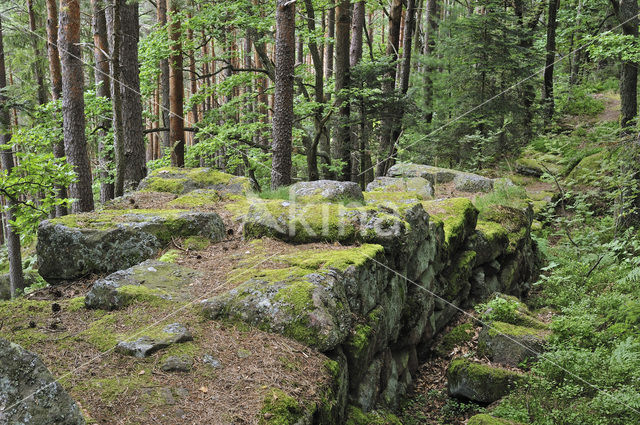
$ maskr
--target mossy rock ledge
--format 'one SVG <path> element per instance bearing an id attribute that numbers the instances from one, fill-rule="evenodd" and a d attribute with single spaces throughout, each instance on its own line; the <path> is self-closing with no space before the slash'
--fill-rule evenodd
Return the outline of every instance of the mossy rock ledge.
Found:
<path id="1" fill-rule="evenodd" d="M 536 360 L 539 354 L 542 354 L 545 350 L 550 332 L 547 330 L 515 325 L 503 322 L 495 321 L 483 327 L 478 339 L 478 353 L 497 363 L 516 367 L 521 365 L 526 362 L 530 362 Z"/>
<path id="2" fill-rule="evenodd" d="M 222 240 L 225 236 L 225 228 L 220 216 L 212 212 L 191 212 L 179 210 L 109 210 L 105 211 L 71 215 L 41 222 L 38 229 L 37 253 L 40 276 L 50 282 L 76 278 L 93 273 L 109 273 L 128 268 L 154 256 L 174 238 L 194 236 L 203 236 L 215 242 Z"/>
<path id="3" fill-rule="evenodd" d="M 147 300 L 154 299 L 161 299 L 177 301 L 185 301 L 189 299 L 188 286 L 201 274 L 194 270 L 174 264 L 155 260 L 147 260 L 140 264 L 125 270 L 118 271 L 95 282 L 85 298 L 85 304 L 87 308 L 95 309 L 112 310 L 123 308 L 138 299 Z"/>
<path id="4" fill-rule="evenodd" d="M 0 408 L 0 424 L 19 424 L 42 425 L 54 424 L 65 425 L 84 425 L 85 421 L 78 406 L 63 388 L 61 384 L 57 382 L 39 357 L 16 344 L 0 338 Z"/>
<path id="5" fill-rule="evenodd" d="M 350 201 L 363 202 L 364 198 L 360 187 L 357 183 L 328 180 L 319 180 L 317 181 L 301 182 L 297 183 L 290 187 L 290 199 L 302 202 L 329 202 Z"/>
<path id="6" fill-rule="evenodd" d="M 493 403 L 508 394 L 517 384 L 525 379 L 525 375 L 520 373 L 497 367 L 490 366 L 473 362 L 467 359 L 459 358 L 452 361 L 447 371 L 447 386 L 449 394 L 452 396 L 469 400 L 480 403 Z"/>
<path id="7" fill-rule="evenodd" d="M 198 189 L 206 189 L 215 190 L 221 193 L 240 195 L 246 194 L 251 188 L 249 180 L 244 177 L 235 176 L 209 168 L 190 168 L 165 167 L 152 171 L 140 184 L 137 190 L 151 192 L 166 192 L 180 195 Z"/>
<path id="8" fill-rule="evenodd" d="M 377 177 L 375 180 L 368 184 L 366 188 L 367 192 L 405 192 L 413 195 L 416 200 L 428 200 L 433 198 L 434 194 L 434 190 L 432 184 L 428 180 L 421 177 L 408 177 L 404 178 L 388 177 Z"/>

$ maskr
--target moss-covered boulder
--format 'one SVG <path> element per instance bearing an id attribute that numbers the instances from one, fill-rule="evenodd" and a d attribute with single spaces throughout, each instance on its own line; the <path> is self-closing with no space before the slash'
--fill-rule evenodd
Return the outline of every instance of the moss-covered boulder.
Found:
<path id="1" fill-rule="evenodd" d="M 544 352 L 549 334 L 549 330 L 513 325 L 505 322 L 493 321 L 488 326 L 484 326 L 478 338 L 478 353 L 489 358 L 492 362 L 512 366 L 517 366 L 536 360 L 538 355 Z"/>
<path id="2" fill-rule="evenodd" d="M 268 391 L 264 398 L 262 407 L 259 412 L 258 421 L 259 425 L 312 425 L 315 411 L 315 406 L 302 404 L 295 398 L 279 389 L 273 388 Z"/>
<path id="3" fill-rule="evenodd" d="M 483 211 L 480 217 L 482 221 L 494 223 L 498 224 L 506 230 L 509 243 L 505 252 L 508 254 L 513 254 L 525 244 L 530 242 L 530 236 L 531 224 L 533 216 L 533 211 L 529 205 L 524 209 L 501 205 L 494 205 L 491 209 Z M 485 230 L 488 224 L 484 224 Z"/>
<path id="4" fill-rule="evenodd" d="M 491 416 L 487 414 L 479 414 L 473 416 L 468 420 L 467 425 L 522 425 L 522 424 L 512 421 L 504 419 Z"/>
<path id="5" fill-rule="evenodd" d="M 109 310 L 120 309 L 138 300 L 151 300 L 159 298 L 178 301 L 184 301 L 189 299 L 189 285 L 202 274 L 194 270 L 164 261 L 148 260 L 140 264 L 127 269 L 116 272 L 95 282 L 85 298 L 85 304 L 87 308 Z"/>
<path id="6" fill-rule="evenodd" d="M 458 172 L 454 179 L 454 185 L 455 189 L 464 192 L 490 192 L 494 186 L 494 180 L 486 177 L 471 173 Z"/>
<path id="7" fill-rule="evenodd" d="M 365 413 L 359 408 L 355 406 L 348 406 L 347 412 L 346 425 L 402 425 L 402 423 L 396 415 L 384 410 L 376 410 Z"/>
<path id="8" fill-rule="evenodd" d="M 316 180 L 318 181 L 299 182 L 290 187 L 290 199 L 300 202 L 332 202 L 351 201 L 362 202 L 364 199 L 361 188 L 357 183 L 329 180 Z"/>
<path id="9" fill-rule="evenodd" d="M 477 221 L 476 231 L 467 239 L 467 249 L 476 252 L 476 263 L 480 265 L 494 261 L 506 251 L 509 245 L 509 233 L 505 227 L 499 223 L 483 220 Z"/>
<path id="10" fill-rule="evenodd" d="M 466 198 L 449 198 L 451 199 L 428 201 L 422 202 L 423 207 L 429 214 L 433 222 L 442 224 L 444 231 L 444 239 L 441 243 L 441 250 L 444 255 L 444 261 L 446 262 L 448 258 L 461 248 L 467 238 L 475 231 L 478 215 L 478 211 L 470 200 Z"/>
<path id="11" fill-rule="evenodd" d="M 454 170 L 443 168 L 426 165 L 409 163 L 399 163 L 392 166 L 387 172 L 387 176 L 392 177 L 421 177 L 427 180 L 432 184 L 439 183 L 447 183 L 453 181 L 458 172 Z"/>
<path id="12" fill-rule="evenodd" d="M 525 375 L 505 369 L 472 362 L 467 359 L 458 358 L 452 361 L 447 371 L 447 385 L 448 391 L 451 396 L 462 398 L 481 403 L 491 403 L 498 400 L 506 395 L 520 382 L 524 380 Z"/>
<path id="13" fill-rule="evenodd" d="M 180 195 L 196 189 L 211 189 L 222 193 L 235 194 L 244 194 L 250 190 L 250 185 L 249 180 L 244 177 L 235 176 L 208 168 L 190 168 L 165 167 L 153 171 L 146 178 L 141 181 L 138 190 L 154 192 L 166 192 Z"/>
<path id="14" fill-rule="evenodd" d="M 48 281 L 56 281 L 75 278 L 93 273 L 109 273 L 130 267 L 154 256 L 174 238 L 193 236 L 202 236 L 214 241 L 221 241 L 225 235 L 225 229 L 222 220 L 216 213 L 192 212 L 177 210 L 111 210 L 99 212 L 71 215 L 41 222 L 38 229 L 37 249 L 39 273 Z"/>
<path id="15" fill-rule="evenodd" d="M 359 290 L 348 287 L 361 267 L 382 255 L 383 248 L 378 245 L 363 245 L 359 247 L 340 250 L 329 250 L 312 253 L 304 251 L 295 255 L 278 256 L 271 261 L 290 264 L 290 267 L 258 270 L 250 269 L 237 271 L 238 276 L 246 281 L 235 288 L 224 294 L 203 302 L 203 309 L 206 316 L 212 319 L 238 320 L 255 326 L 263 330 L 280 333 L 322 351 L 332 350 L 345 341 L 349 335 L 352 325 L 351 304 L 357 303 L 357 293 L 348 298 L 347 293 Z"/>
<path id="16" fill-rule="evenodd" d="M 85 423 L 79 408 L 59 383 L 48 370 L 38 356 L 0 337 L 0 424 L 19 424 L 42 425 L 56 424 L 63 425 L 81 425 Z"/>
<path id="17" fill-rule="evenodd" d="M 421 177 L 406 177 L 402 178 L 388 177 L 378 177 L 366 186 L 366 192 L 406 192 L 407 195 L 417 200 L 427 200 L 433 198 L 434 192 L 432 184 L 427 180 Z"/>
<path id="18" fill-rule="evenodd" d="M 572 181 L 583 184 L 594 184 L 603 171 L 602 168 L 608 157 L 608 151 L 600 151 L 584 158 L 573 168 L 567 177 Z"/>

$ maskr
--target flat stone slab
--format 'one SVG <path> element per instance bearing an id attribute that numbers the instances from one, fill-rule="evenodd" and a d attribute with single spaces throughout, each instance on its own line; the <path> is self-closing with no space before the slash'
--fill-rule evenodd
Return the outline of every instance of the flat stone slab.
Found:
<path id="1" fill-rule="evenodd" d="M 508 394 L 515 386 L 519 382 L 525 379 L 525 375 L 505 369 L 472 362 L 466 359 L 459 358 L 452 361 L 447 371 L 448 391 L 451 396 L 462 398 L 481 403 L 493 403 Z"/>
<path id="2" fill-rule="evenodd" d="M 494 183 L 494 179 L 487 178 L 476 174 L 464 172 L 456 170 L 419 164 L 405 163 L 400 163 L 391 167 L 387 173 L 387 177 L 403 177 L 407 178 L 414 177 L 420 177 L 426 179 L 432 184 L 440 184 L 453 182 L 456 190 L 467 192 L 488 192 L 493 190 Z"/>
<path id="3" fill-rule="evenodd" d="M 28 351 L 23 348 L 4 339 L 0 338 L 0 424 L 18 424 L 41 425 L 57 424 L 62 425 L 84 425 L 85 421 L 78 406 L 52 375 L 37 355 Z"/>
<path id="4" fill-rule="evenodd" d="M 290 196 L 292 200 L 305 201 L 331 202 L 347 200 L 364 201 L 364 199 L 361 188 L 357 183 L 328 180 L 317 180 L 319 181 L 299 182 L 290 187 Z"/>
<path id="5" fill-rule="evenodd" d="M 195 270 L 174 264 L 155 260 L 147 260 L 142 263 L 127 269 L 116 272 L 95 282 L 85 298 L 86 308 L 95 309 L 113 310 L 122 308 L 134 301 L 136 297 L 150 295 L 165 299 L 177 301 L 184 301 L 189 299 L 188 286 L 202 274 Z"/>
<path id="6" fill-rule="evenodd" d="M 494 180 L 486 177 L 481 176 L 476 174 L 459 172 L 454 179 L 454 183 L 455 189 L 460 191 L 467 192 L 489 192 L 493 190 L 494 184 Z"/>
<path id="7" fill-rule="evenodd" d="M 130 267 L 154 256 L 174 238 L 193 236 L 203 236 L 214 242 L 222 240 L 225 236 L 225 227 L 219 215 L 212 212 L 191 212 L 180 210 L 109 210 L 105 211 L 72 215 L 41 222 L 38 229 L 37 254 L 40 274 L 47 281 L 56 281 L 81 277 L 93 273 L 110 273 Z"/>
<path id="8" fill-rule="evenodd" d="M 193 337 L 190 331 L 183 325 L 178 323 L 174 323 L 165 327 L 159 335 L 155 336 L 143 336 L 133 341 L 122 341 L 117 344 L 115 351 L 121 354 L 142 358 L 147 357 L 156 352 L 174 344 L 192 341 Z"/>
<path id="9" fill-rule="evenodd" d="M 215 190 L 221 193 L 241 195 L 247 193 L 250 189 L 250 184 L 248 178 L 236 176 L 209 168 L 190 168 L 164 167 L 153 171 L 141 182 L 137 190 L 153 192 L 166 192 L 180 195 L 198 189 L 206 189 Z"/>
<path id="10" fill-rule="evenodd" d="M 433 198 L 434 194 L 434 190 L 432 185 L 429 180 L 419 177 L 395 178 L 397 177 L 377 177 L 375 180 L 368 184 L 366 190 L 368 192 L 376 191 L 391 192 L 406 192 L 410 194 L 415 195 L 417 200 L 427 200 Z"/>

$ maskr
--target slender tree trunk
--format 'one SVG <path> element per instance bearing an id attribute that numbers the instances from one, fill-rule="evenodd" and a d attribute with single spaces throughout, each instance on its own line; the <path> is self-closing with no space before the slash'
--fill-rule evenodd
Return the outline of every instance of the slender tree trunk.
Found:
<path id="1" fill-rule="evenodd" d="M 13 219 L 13 212 L 16 200 L 8 196 L 6 197 L 7 207 L 5 211 L 6 219 L 6 226 L 5 230 L 9 263 L 10 279 L 10 293 L 12 298 L 15 297 L 16 288 L 24 288 L 24 280 L 22 267 L 21 248 L 19 235 L 10 223 Z M 10 125 L 10 113 L 6 106 L 7 102 L 4 89 L 7 87 L 2 27 L 1 17 L 0 20 L 0 145 L 10 145 L 11 140 Z M 0 161 L 3 169 L 10 174 L 14 165 L 12 149 L 0 150 Z"/>
<path id="2" fill-rule="evenodd" d="M 177 0 L 170 0 L 170 9 L 172 14 L 169 29 L 169 35 L 172 42 L 171 49 L 171 55 L 169 59 L 170 75 L 169 79 L 170 101 L 170 130 L 169 134 L 171 149 L 171 166 L 184 167 L 184 158 L 185 146 L 183 109 L 184 93 L 183 59 L 182 54 L 182 47 L 180 42 L 181 28 L 181 22 L 175 15 L 178 13 L 179 5 Z"/>
<path id="3" fill-rule="evenodd" d="M 366 148 L 366 141 L 364 137 L 364 127 L 361 125 L 364 119 L 364 110 L 362 102 L 362 96 L 352 100 L 352 104 L 359 117 L 358 123 L 354 123 L 351 128 L 351 166 L 351 180 L 355 182 L 359 182 L 364 189 L 365 182 L 361 173 L 364 169 L 365 160 L 364 156 Z M 353 14 L 351 31 L 350 52 L 350 68 L 356 67 L 361 61 L 363 53 L 363 34 L 365 22 L 365 15 L 366 1 L 358 1 L 353 6 Z M 360 80 L 357 87 L 362 88 Z"/>
<path id="4" fill-rule="evenodd" d="M 146 176 L 145 147 L 143 131 L 142 108 L 142 102 L 140 92 L 139 66 L 138 59 L 139 19 L 138 2 L 123 1 L 120 12 L 122 36 L 120 47 L 121 75 L 122 115 L 124 159 L 124 168 L 123 185 L 128 190 L 135 190 L 142 179 Z"/>
<path id="5" fill-rule="evenodd" d="M 58 47 L 58 15 L 57 0 L 46 0 L 47 14 L 47 46 L 48 58 L 51 81 L 51 92 L 52 98 L 55 102 L 60 99 L 62 95 L 62 83 L 61 66 Z M 63 140 L 53 142 L 53 149 L 54 157 L 59 159 L 65 157 L 64 144 Z M 58 198 L 63 199 L 67 198 L 67 188 L 63 186 L 57 185 L 56 190 Z M 57 217 L 68 214 L 67 208 L 63 205 L 57 205 L 55 213 Z"/>
<path id="6" fill-rule="evenodd" d="M 621 112 L 621 127 L 631 127 L 635 122 L 637 114 L 637 63 L 629 61 L 623 62 L 620 80 Z M 637 0 L 610 0 L 620 23 L 622 24 L 623 34 L 637 38 L 639 33 L 638 26 L 638 5 Z"/>
<path id="7" fill-rule="evenodd" d="M 556 38 L 557 12 L 559 8 L 560 0 L 549 0 L 547 27 L 546 56 L 544 75 L 543 100 L 544 106 L 544 113 L 546 124 L 550 123 L 553 118 L 554 112 L 554 96 L 553 89 L 554 83 L 553 79 L 556 48 Z"/>
<path id="8" fill-rule="evenodd" d="M 350 29 L 351 21 L 349 0 L 340 0 L 337 5 L 336 10 L 336 40 L 335 51 L 336 55 L 335 72 L 335 89 L 337 98 L 338 116 L 338 121 L 335 141 L 334 158 L 343 162 L 338 177 L 339 180 L 348 181 L 351 177 L 350 120 L 350 106 L 348 97 L 344 94 L 340 94 L 340 91 L 348 89 L 350 85 L 349 52 L 350 46 Z"/>
<path id="9" fill-rule="evenodd" d="M 426 8 L 427 14 L 426 18 L 427 22 L 427 27 L 425 32 L 424 51 L 425 56 L 431 55 L 435 50 L 435 40 L 438 32 L 439 16 L 438 0 L 426 0 L 427 4 Z M 434 113 L 433 108 L 433 82 L 431 75 L 437 70 L 431 65 L 427 65 L 424 73 L 423 74 L 423 81 L 425 105 L 426 112 L 425 121 L 430 124 L 432 122 Z"/>
<path id="10" fill-rule="evenodd" d="M 42 105 L 46 104 L 48 99 L 46 87 L 44 81 L 41 58 L 43 57 L 40 48 L 39 38 L 36 33 L 37 29 L 36 18 L 33 7 L 33 0 L 27 0 L 27 6 L 29 18 L 29 24 L 31 32 L 31 40 L 35 56 L 34 67 L 34 74 L 37 84 L 37 91 L 38 103 Z"/>
<path id="11" fill-rule="evenodd" d="M 83 69 L 81 60 L 80 39 L 80 6 L 78 0 L 61 0 L 59 38 L 60 49 L 63 53 L 62 58 L 62 71 L 63 117 L 64 141 L 67 158 L 77 175 L 77 180 L 70 185 L 70 196 L 76 200 L 72 205 L 72 212 L 83 212 L 92 211 L 94 207 L 92 188 L 92 179 L 85 134 L 84 95 Z"/>
<path id="12" fill-rule="evenodd" d="M 397 72 L 397 64 L 400 36 L 400 27 L 403 5 L 402 0 L 393 0 L 389 16 L 389 29 L 386 53 L 389 63 L 389 70 L 383 84 L 383 91 L 390 102 L 394 95 L 395 87 L 395 79 Z M 394 145 L 392 138 L 393 124 L 396 117 L 394 102 L 390 104 L 383 113 L 380 143 L 380 159 L 377 164 L 376 175 L 381 176 L 385 175 L 388 169 L 393 164 Z"/>
<path id="13" fill-rule="evenodd" d="M 109 0 L 110 3 L 106 10 L 106 15 L 110 52 L 111 95 L 113 112 L 112 116 L 114 139 L 115 173 L 114 194 L 116 197 L 124 195 L 124 175 L 125 171 L 124 150 L 124 135 L 122 113 L 122 104 L 120 54 L 121 50 L 120 44 L 122 39 L 121 32 L 121 14 L 120 9 L 122 0 Z"/>
<path id="14" fill-rule="evenodd" d="M 329 82 L 334 77 L 334 66 L 335 22 L 335 2 L 331 0 L 327 6 L 328 11 L 327 16 L 327 40 L 324 52 L 324 71 L 325 81 Z M 320 138 L 319 145 L 319 150 L 324 153 L 325 163 L 326 167 L 323 173 L 323 177 L 329 179 L 335 178 L 334 173 L 327 168 L 331 165 L 331 138 L 332 126 L 325 126 L 325 135 Z M 327 104 L 331 102 L 331 93 L 326 93 L 325 96 Z"/>
<path id="15" fill-rule="evenodd" d="M 292 161 L 291 157 L 292 149 L 293 105 L 293 94 L 295 51 L 295 4 L 284 0 L 278 0 L 276 7 L 276 25 L 275 86 L 273 126 L 273 138 L 271 184 L 272 189 L 291 184 L 291 175 Z"/>
<path id="16" fill-rule="evenodd" d="M 105 11 L 105 0 L 91 0 L 93 12 L 93 23 L 94 57 L 96 69 L 95 76 L 95 82 L 98 88 L 96 95 L 110 100 L 110 94 L 111 86 L 109 76 L 109 60 L 107 55 L 109 51 L 107 36 L 107 29 Z M 105 149 L 105 143 L 106 130 L 110 124 L 108 118 L 102 118 L 101 127 L 105 128 L 98 130 L 98 134 L 100 142 L 98 146 L 99 156 L 101 186 L 100 191 L 100 202 L 103 203 L 114 198 L 114 186 L 111 174 L 108 170 L 113 160 L 113 154 L 111 149 Z"/>
<path id="17" fill-rule="evenodd" d="M 161 72 L 160 76 L 161 106 L 161 111 L 162 117 L 161 121 L 164 128 L 170 129 L 170 80 L 169 59 L 162 59 L 160 62 L 160 68 Z M 157 19 L 159 24 L 163 26 L 167 24 L 167 0 L 157 0 Z M 170 138 L 170 131 L 162 132 L 162 147 L 163 149 L 171 147 Z"/>

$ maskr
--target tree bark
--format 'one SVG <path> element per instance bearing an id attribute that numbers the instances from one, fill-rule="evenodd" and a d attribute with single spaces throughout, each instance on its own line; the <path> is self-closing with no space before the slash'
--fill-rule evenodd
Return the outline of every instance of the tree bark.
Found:
<path id="1" fill-rule="evenodd" d="M 358 122 L 353 124 L 350 131 L 351 139 L 351 180 L 355 182 L 359 182 L 364 190 L 365 182 L 364 178 L 365 174 L 360 172 L 364 170 L 366 147 L 366 140 L 364 136 L 364 113 L 363 100 L 360 96 L 356 99 L 352 99 L 352 104 L 359 117 Z M 363 34 L 365 22 L 365 15 L 366 1 L 358 1 L 353 6 L 353 14 L 351 31 L 350 50 L 350 68 L 357 66 L 361 61 L 363 53 Z M 360 89 L 362 86 L 362 82 L 358 80 L 357 84 Z"/>
<path id="2" fill-rule="evenodd" d="M 340 94 L 340 91 L 348 89 L 350 85 L 349 51 L 350 47 L 350 29 L 351 21 L 349 0 L 340 0 L 337 5 L 336 10 L 335 74 L 335 89 L 337 98 L 338 116 L 338 120 L 334 152 L 334 158 L 338 160 L 342 161 L 342 167 L 337 176 L 339 180 L 348 181 L 351 177 L 350 121 L 350 106 L 348 97 L 344 94 Z"/>
<path id="3" fill-rule="evenodd" d="M 115 172 L 114 193 L 116 197 L 124 195 L 124 175 L 125 171 L 124 150 L 124 135 L 122 115 L 121 69 L 120 64 L 120 54 L 121 50 L 120 46 L 122 38 L 121 33 L 121 2 L 124 0 L 109 0 L 110 3 L 106 10 L 107 29 L 108 33 L 111 60 L 110 61 L 111 88 L 112 110 L 113 110 L 112 117 L 114 137 Z"/>
<path id="4" fill-rule="evenodd" d="M 389 30 L 386 52 L 389 62 L 389 70 L 383 84 L 383 91 L 388 100 L 393 97 L 395 89 L 395 79 L 397 72 L 397 64 L 400 36 L 400 27 L 403 5 L 402 0 L 393 0 L 389 16 Z M 394 145 L 392 139 L 393 124 L 396 117 L 396 112 L 394 107 L 390 106 L 383 112 L 379 154 L 381 158 L 378 162 L 376 170 L 376 176 L 384 176 L 393 163 Z"/>
<path id="5" fill-rule="evenodd" d="M 9 263 L 10 277 L 10 293 L 12 298 L 15 297 L 16 288 L 24 288 L 24 282 L 22 264 L 20 238 L 18 234 L 10 223 L 13 219 L 13 212 L 15 204 L 15 200 L 8 196 L 6 197 L 7 207 L 5 211 L 6 221 L 6 226 L 5 230 Z M 5 145 L 9 145 L 11 140 L 10 125 L 10 114 L 7 106 L 7 101 L 4 89 L 7 87 L 2 27 L 2 22 L 0 17 L 0 144 Z M 13 154 L 11 149 L 7 149 L 0 151 L 0 159 L 2 167 L 9 175 L 14 165 L 13 160 Z"/>
<path id="6" fill-rule="evenodd" d="M 271 184 L 272 189 L 291 184 L 293 108 L 293 94 L 295 51 L 295 3 L 285 0 L 278 0 L 276 5 L 275 84 L 273 127 L 273 142 Z"/>
<path id="7" fill-rule="evenodd" d="M 439 21 L 438 20 L 438 0 L 427 0 L 426 13 L 426 19 L 427 23 L 425 32 L 424 51 L 425 56 L 428 56 L 435 51 L 435 40 L 438 30 Z M 428 64 L 425 68 L 423 75 L 423 81 L 425 105 L 426 112 L 425 121 L 430 124 L 433 120 L 433 81 L 430 76 L 435 72 L 435 68 L 431 65 Z"/>
<path id="8" fill-rule="evenodd" d="M 622 63 L 622 71 L 620 79 L 621 113 L 620 121 L 622 128 L 630 127 L 634 125 L 637 114 L 637 63 L 628 61 Z M 610 0 L 618 19 L 622 25 L 623 34 L 637 38 L 639 33 L 638 26 L 638 4 L 637 0 Z"/>
<path id="9" fill-rule="evenodd" d="M 108 56 L 109 48 L 107 38 L 107 29 L 105 11 L 105 0 L 92 0 L 93 18 L 92 23 L 93 29 L 94 51 L 94 59 L 96 68 L 95 77 L 95 81 L 97 88 L 97 96 L 110 99 L 110 94 L 111 86 L 109 76 L 109 61 Z M 97 131 L 100 139 L 98 147 L 98 158 L 101 170 L 100 173 L 101 182 L 100 193 L 100 202 L 103 203 L 114 198 L 114 184 L 111 180 L 111 175 L 108 170 L 110 165 L 113 161 L 113 152 L 109 149 L 105 149 L 104 139 L 106 135 L 106 130 L 109 126 L 109 118 L 102 118 L 99 126 L 104 127 Z"/>
<path id="10" fill-rule="evenodd" d="M 177 0 L 170 0 L 170 9 L 172 13 L 169 29 L 169 35 L 172 42 L 171 47 L 171 55 L 169 59 L 169 65 L 170 71 L 169 75 L 170 109 L 170 126 L 169 137 L 171 149 L 171 166 L 184 167 L 184 155 L 185 149 L 184 126 L 183 110 L 184 92 L 184 85 L 182 47 L 180 42 L 181 28 L 181 21 L 174 15 L 178 13 L 179 5 Z"/>
<path id="11" fill-rule="evenodd" d="M 70 196 L 76 200 L 72 205 L 72 213 L 92 211 L 94 207 L 92 188 L 92 179 L 85 134 L 84 95 L 83 90 L 84 86 L 80 44 L 80 8 L 78 0 L 61 0 L 59 38 L 60 49 L 63 53 L 62 58 L 62 67 L 63 123 L 65 150 L 68 162 L 72 165 L 78 179 L 70 185 Z"/>
<path id="12" fill-rule="evenodd" d="M 162 59 L 160 62 L 160 71 L 161 69 L 160 81 L 162 125 L 162 127 L 170 128 L 170 95 L 169 91 L 170 81 L 169 59 Z M 157 0 L 157 19 L 159 24 L 163 26 L 167 24 L 167 0 Z M 171 147 L 169 136 L 169 132 L 162 133 L 162 149 Z"/>
<path id="13" fill-rule="evenodd" d="M 120 9 L 122 37 L 120 44 L 121 77 L 122 115 L 124 156 L 124 168 L 123 183 L 126 190 L 135 190 L 142 179 L 146 176 L 145 147 L 143 131 L 142 108 L 142 102 L 140 92 L 139 65 L 138 60 L 139 22 L 139 13 L 138 2 L 132 1 L 123 1 Z"/>
<path id="14" fill-rule="evenodd" d="M 61 66 L 58 47 L 58 15 L 57 0 L 46 0 L 47 14 L 47 49 L 51 83 L 51 92 L 52 98 L 55 102 L 60 99 L 62 94 L 62 85 Z M 54 157 L 59 159 L 65 157 L 64 144 L 63 140 L 53 142 L 53 149 Z M 67 188 L 62 186 L 57 185 L 56 189 L 59 199 L 63 199 L 67 198 Z M 65 215 L 69 212 L 64 205 L 57 205 L 55 213 L 57 217 Z"/>
<path id="15" fill-rule="evenodd" d="M 557 12 L 559 8 L 560 0 L 549 0 L 547 26 L 546 57 L 544 75 L 543 100 L 544 108 L 544 115 L 546 123 L 550 123 L 553 118 L 554 112 L 554 103 L 553 82 L 554 66 L 556 50 L 556 38 Z"/>
<path id="16" fill-rule="evenodd" d="M 47 91 L 44 82 L 41 59 L 42 55 L 40 49 L 39 37 L 36 33 L 37 30 L 36 17 L 33 7 L 33 0 L 27 0 L 27 5 L 29 20 L 29 24 L 31 32 L 31 40 L 35 56 L 34 63 L 34 74 L 37 84 L 37 93 L 38 103 L 42 105 L 46 104 L 48 100 Z"/>

